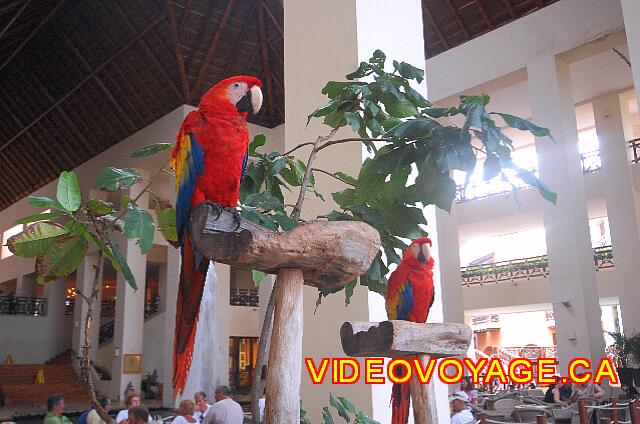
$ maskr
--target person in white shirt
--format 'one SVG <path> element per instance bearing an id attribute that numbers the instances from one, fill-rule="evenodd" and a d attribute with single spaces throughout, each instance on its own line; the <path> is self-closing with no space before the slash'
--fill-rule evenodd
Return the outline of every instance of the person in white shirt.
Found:
<path id="1" fill-rule="evenodd" d="M 204 424 L 242 424 L 244 419 L 244 414 L 241 406 L 230 397 L 230 389 L 226 386 L 218 386 L 215 391 L 215 395 L 216 403 L 212 405 L 211 409 L 204 418 Z"/>
<path id="2" fill-rule="evenodd" d="M 118 412 L 115 420 L 116 424 L 128 424 L 129 413 L 128 412 L 129 409 L 135 407 L 141 407 L 141 399 L 138 393 L 133 391 L 129 391 L 125 399 L 125 404 L 126 408 Z M 152 419 L 149 415 L 148 419 L 149 423 Z"/>
<path id="3" fill-rule="evenodd" d="M 198 422 L 193 415 L 195 408 L 194 402 L 188 399 L 186 399 L 181 401 L 179 407 L 177 416 L 172 420 L 171 424 L 195 424 Z"/>
<path id="4" fill-rule="evenodd" d="M 468 410 L 469 396 L 463 391 L 457 391 L 450 397 L 451 417 L 450 424 L 466 424 L 475 422 L 475 420 L 469 409 Z"/>
<path id="5" fill-rule="evenodd" d="M 203 391 L 199 391 L 194 394 L 195 407 L 195 411 L 193 415 L 198 421 L 199 423 L 203 423 L 204 418 L 207 414 L 212 406 L 212 405 L 208 404 L 207 399 L 207 394 Z"/>

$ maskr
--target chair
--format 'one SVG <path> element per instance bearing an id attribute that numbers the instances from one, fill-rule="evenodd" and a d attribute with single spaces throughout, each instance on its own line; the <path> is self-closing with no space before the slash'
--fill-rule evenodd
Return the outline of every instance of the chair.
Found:
<path id="1" fill-rule="evenodd" d="M 516 405 L 522 405 L 522 402 L 518 399 L 500 399 L 494 402 L 495 411 L 496 410 L 502 413 L 506 416 L 511 416 L 513 412 Z"/>
<path id="2" fill-rule="evenodd" d="M 517 394 L 517 392 L 513 391 L 504 391 L 486 399 L 485 404 L 485 409 L 492 410 L 496 409 L 495 408 L 495 404 L 498 400 L 505 399 L 514 398 Z"/>
<path id="3" fill-rule="evenodd" d="M 505 415 L 502 411 L 490 410 L 485 409 L 473 404 L 469 404 L 469 406 L 473 412 L 476 417 L 480 414 L 486 414 L 487 418 L 494 421 L 508 421 L 510 417 Z"/>

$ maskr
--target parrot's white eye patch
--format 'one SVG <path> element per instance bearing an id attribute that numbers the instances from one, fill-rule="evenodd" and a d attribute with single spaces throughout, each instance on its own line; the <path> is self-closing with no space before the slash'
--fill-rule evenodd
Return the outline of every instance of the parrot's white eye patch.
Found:
<path id="1" fill-rule="evenodd" d="M 411 246 L 411 250 L 413 254 L 416 258 L 420 251 L 420 246 L 417 244 L 412 244 Z"/>
<path id="2" fill-rule="evenodd" d="M 227 96 L 230 102 L 235 105 L 246 93 L 248 89 L 248 84 L 244 82 L 237 82 L 230 85 L 228 89 Z"/>

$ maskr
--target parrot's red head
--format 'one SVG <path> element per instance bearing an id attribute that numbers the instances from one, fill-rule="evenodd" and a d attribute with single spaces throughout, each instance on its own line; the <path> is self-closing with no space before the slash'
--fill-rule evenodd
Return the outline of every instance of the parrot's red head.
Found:
<path id="1" fill-rule="evenodd" d="M 263 97 L 261 89 L 262 83 L 258 78 L 247 76 L 236 76 L 222 80 L 208 91 L 201 99 L 200 106 L 202 108 L 212 107 L 217 108 L 225 108 L 225 106 L 233 106 L 240 113 L 244 116 L 257 113 L 261 108 Z"/>
<path id="2" fill-rule="evenodd" d="M 403 257 L 403 261 L 413 265 L 425 264 L 431 268 L 435 262 L 431 256 L 431 250 L 432 242 L 428 237 L 424 237 L 412 241 L 412 242 L 404 253 Z"/>

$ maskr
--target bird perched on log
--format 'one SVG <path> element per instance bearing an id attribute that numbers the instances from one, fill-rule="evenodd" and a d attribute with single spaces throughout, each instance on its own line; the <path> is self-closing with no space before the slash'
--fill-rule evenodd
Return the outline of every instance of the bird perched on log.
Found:
<path id="1" fill-rule="evenodd" d="M 257 113 L 261 107 L 262 101 L 261 80 L 247 76 L 236 76 L 221 81 L 204 94 L 197 110 L 190 112 L 182 123 L 170 160 L 170 166 L 174 169 L 177 196 L 176 207 L 176 225 L 182 257 L 177 304 L 175 334 L 173 387 L 175 396 L 181 393 L 185 385 L 193 353 L 197 323 L 209 261 L 195 250 L 189 234 L 190 215 L 192 208 L 205 201 L 211 201 L 223 207 L 235 210 L 238 202 L 240 182 L 246 170 L 248 156 L 249 134 L 246 120 L 248 113 Z"/>
<path id="2" fill-rule="evenodd" d="M 391 275 L 389 279 L 386 297 L 386 309 L 389 320 L 404 320 L 421 323 L 426 322 L 429 311 L 435 299 L 433 276 L 434 261 L 431 255 L 432 241 L 425 237 L 413 241 L 403 255 L 401 262 L 397 268 Z M 392 424 L 404 424 L 408 422 L 410 398 L 409 384 L 394 384 L 392 391 Z"/>

